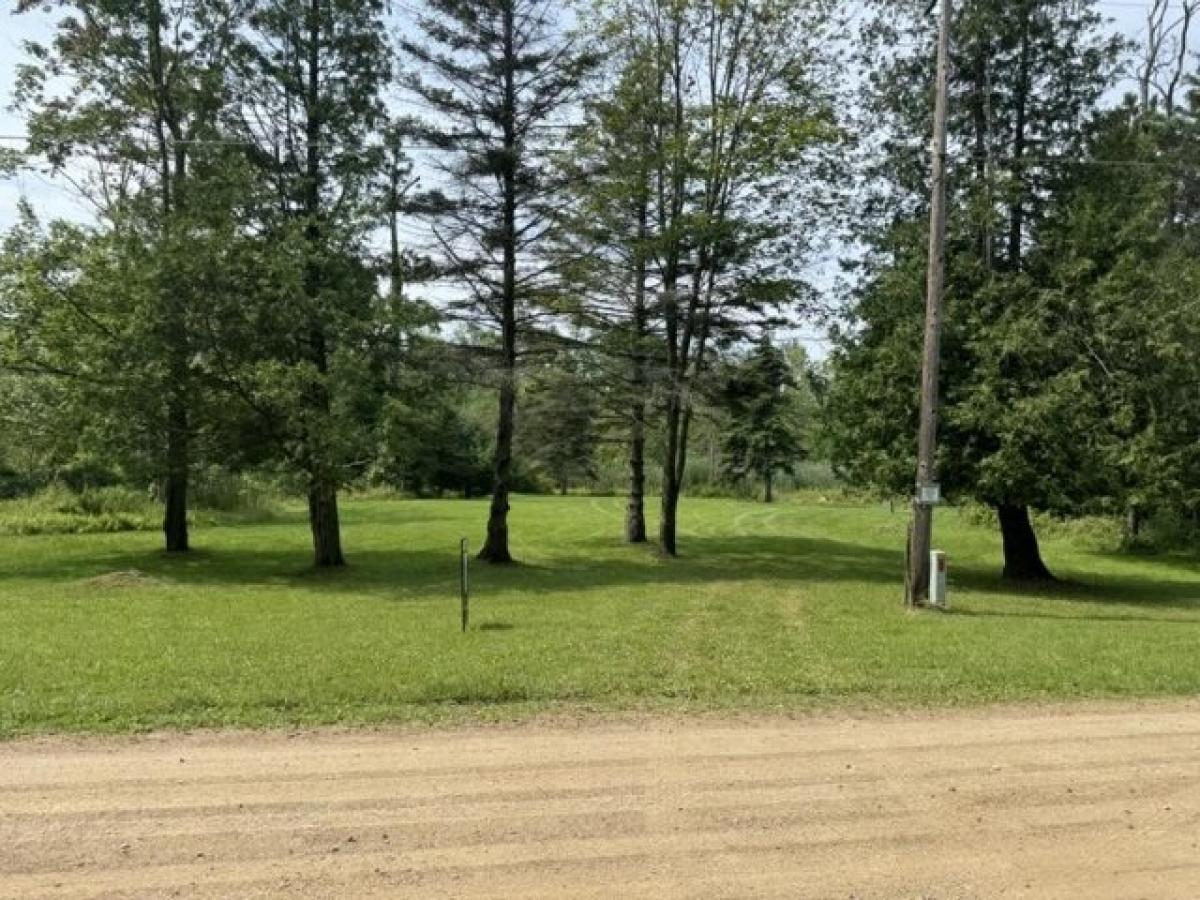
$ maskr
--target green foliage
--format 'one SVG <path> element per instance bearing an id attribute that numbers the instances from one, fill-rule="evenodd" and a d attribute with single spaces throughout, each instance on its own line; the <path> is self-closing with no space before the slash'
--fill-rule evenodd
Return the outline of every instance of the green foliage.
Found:
<path id="1" fill-rule="evenodd" d="M 962 7 L 956 25 L 952 143 L 968 156 L 952 178 L 942 358 L 939 476 L 948 493 L 989 504 L 1077 512 L 1108 485 L 1102 439 L 1107 417 L 1101 381 L 1073 302 L 1065 289 L 1067 276 L 1053 233 L 1077 173 L 1067 166 L 1088 151 L 1080 118 L 1093 116 L 1112 81 L 1120 44 L 1103 37 L 1094 5 L 1060 2 L 1013 5 L 992 0 L 972 0 Z M 853 482 L 872 485 L 886 494 L 909 494 L 914 478 L 927 245 L 926 160 L 920 155 L 927 127 L 923 88 L 930 80 L 925 45 L 917 52 L 877 56 L 877 71 L 868 88 L 867 107 L 898 132 L 875 160 L 877 223 L 860 222 L 855 235 L 871 247 L 852 299 L 851 322 L 834 357 L 828 431 L 838 469 Z M 927 30 L 913 6 L 883 12 L 875 25 L 876 50 Z"/>
<path id="2" fill-rule="evenodd" d="M 1200 544 L 1200 518 L 1194 513 L 1189 513 L 1176 505 L 1164 504 L 1147 518 L 1136 537 L 1123 532 L 1124 547 L 1135 552 L 1146 553 L 1164 553 L 1176 551 L 1191 551 Z"/>
<path id="3" fill-rule="evenodd" d="M 8 535 L 78 534 L 154 530 L 161 527 L 161 511 L 153 496 L 148 493 L 120 487 L 88 489 L 78 493 L 62 486 L 51 486 L 27 498 L 0 502 L 0 533 Z"/>
<path id="4" fill-rule="evenodd" d="M 28 152 L 0 154 L 0 174 L 31 168 L 71 181 L 96 210 L 88 224 L 42 220 L 26 205 L 0 248 L 0 498 L 21 499 L 30 529 L 154 528 L 153 504 L 192 485 L 201 508 L 250 517 L 271 514 L 276 490 L 247 473 L 268 472 L 312 501 L 314 530 L 336 562 L 336 491 L 374 483 L 421 495 L 496 490 L 493 525 L 503 522 L 510 489 L 624 491 L 644 447 L 651 490 L 728 494 L 720 476 L 793 490 L 838 481 L 817 462 L 793 472 L 804 450 L 833 457 L 839 477 L 889 496 L 911 491 L 927 239 L 927 138 L 932 62 L 927 4 L 912 0 L 864 7 L 860 180 L 846 173 L 847 113 L 838 102 L 837 4 L 802 0 L 602 0 L 563 19 L 549 0 L 430 0 L 401 42 L 407 69 L 397 72 L 385 0 L 191 0 L 20 0 L 18 13 L 52 12 L 47 41 L 28 44 L 12 98 L 29 131 Z M 1100 0 L 964 0 L 954 20 L 951 196 L 939 470 L 953 499 L 1040 510 L 1045 529 L 1079 516 L 1083 532 L 1128 514 L 1129 545 L 1184 542 L 1200 515 L 1200 231 L 1200 101 L 1130 102 L 1105 110 L 1124 45 L 1103 29 Z M 726 372 L 714 405 L 714 364 L 815 299 L 803 274 L 852 191 L 845 238 L 866 253 L 848 277 L 850 308 L 829 370 L 765 346 Z M 434 113 L 421 123 L 390 117 L 385 97 L 399 81 Z M 435 236 L 436 261 L 400 245 L 407 216 L 425 217 Z M 424 141 L 436 176 L 418 193 L 406 141 Z M 420 303 L 420 278 L 439 282 Z"/>
<path id="5" fill-rule="evenodd" d="M 161 503 L 155 490 L 119 484 L 77 489 L 59 481 L 12 499 L 0 498 L 0 535 L 87 534 L 159 530 L 162 525 Z M 191 522 L 195 525 L 210 527 L 219 523 L 267 521 L 281 515 L 284 501 L 279 491 L 261 478 L 209 470 L 197 478 Z"/>
<path id="6" fill-rule="evenodd" d="M 597 391 L 583 368 L 589 360 L 562 353 L 558 358 L 533 371 L 529 378 L 520 405 L 521 428 L 518 446 L 523 456 L 562 493 L 566 493 L 572 484 L 595 479 L 599 436 Z"/>
<path id="7" fill-rule="evenodd" d="M 736 482 L 753 477 L 763 482 L 768 503 L 773 499 L 773 486 L 776 473 L 791 474 L 804 455 L 799 436 L 800 428 L 792 395 L 797 383 L 785 353 L 764 337 L 745 358 L 729 364 L 721 374 L 717 403 L 725 415 L 725 427 L 722 441 L 723 467 L 725 476 Z"/>
<path id="8" fill-rule="evenodd" d="M 215 467 L 210 467 L 197 474 L 193 484 L 194 506 L 205 513 L 218 513 L 224 518 L 252 521 L 262 521 L 271 519 L 281 514 L 285 502 L 286 494 L 274 480 L 255 473 L 235 473 Z"/>
<path id="9" fill-rule="evenodd" d="M 467 497 L 480 496 L 486 493 L 491 483 L 491 471 L 488 456 L 489 445 L 486 430 L 463 417 L 454 403 L 454 396 L 421 399 L 411 405 L 394 400 L 386 407 L 380 434 L 379 456 L 372 474 L 373 480 L 419 496 L 439 496 L 450 491 Z"/>

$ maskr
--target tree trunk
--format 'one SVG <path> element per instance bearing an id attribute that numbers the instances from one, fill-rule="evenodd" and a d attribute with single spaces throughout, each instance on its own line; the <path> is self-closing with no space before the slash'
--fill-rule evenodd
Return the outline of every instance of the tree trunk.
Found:
<path id="1" fill-rule="evenodd" d="M 989 67 L 992 51 L 989 40 L 980 47 L 975 59 L 973 78 L 974 96 L 971 103 L 973 127 L 975 134 L 975 158 L 976 176 L 979 182 L 985 186 L 985 208 L 990 211 L 993 207 L 992 192 L 992 168 L 991 159 L 992 137 L 991 77 Z M 993 247 L 992 222 L 990 216 L 983 216 L 980 227 L 978 253 L 986 271 L 991 272 L 993 257 Z"/>
<path id="2" fill-rule="evenodd" d="M 516 224 L 517 202 L 516 161 L 518 150 L 516 127 L 516 95 L 515 67 L 511 63 L 516 54 L 513 4 L 507 3 L 503 10 L 505 77 L 503 118 L 505 157 L 503 173 L 503 276 L 501 296 L 502 372 L 494 462 L 494 482 L 485 543 L 477 558 L 495 564 L 507 564 L 513 561 L 509 548 L 507 519 L 512 469 L 515 426 L 517 325 L 516 316 Z"/>
<path id="3" fill-rule="evenodd" d="M 1129 541 L 1137 540 L 1141 534 L 1143 518 L 1141 508 L 1135 505 L 1130 505 L 1127 511 L 1126 522 L 1126 536 Z"/>
<path id="4" fill-rule="evenodd" d="M 685 327 L 681 344 L 677 345 L 668 325 L 668 368 L 671 374 L 671 393 L 667 406 L 663 488 L 662 521 L 660 525 L 660 551 L 665 555 L 676 556 L 677 513 L 687 467 L 690 430 L 693 414 L 691 403 L 688 366 L 694 365 L 697 373 L 705 352 L 708 325 L 706 320 L 701 326 L 699 338 L 690 337 L 692 325 Z M 686 352 L 680 352 L 679 346 L 694 348 L 694 363 L 690 362 Z M 690 316 L 693 320 L 699 315 L 693 311 Z"/>
<path id="5" fill-rule="evenodd" d="M 189 551 L 188 500 L 189 476 L 189 439 L 187 410 L 185 405 L 173 400 L 168 410 L 167 474 L 164 487 L 165 513 L 163 526 L 166 552 L 171 553 L 183 553 Z"/>
<path id="6" fill-rule="evenodd" d="M 314 430 L 333 426 L 330 420 L 332 401 L 328 379 L 330 353 L 329 338 L 319 313 L 314 312 L 309 327 L 308 353 L 318 375 L 307 396 L 318 424 L 305 426 L 305 467 L 309 473 L 309 516 L 314 548 L 314 563 L 319 569 L 345 566 L 341 542 L 336 480 L 331 473 L 338 471 L 338 464 Z M 308 301 L 319 309 L 326 275 L 320 260 L 327 235 L 322 207 L 321 191 L 323 185 L 325 105 L 322 101 L 323 55 L 325 48 L 323 25 L 323 0 L 308 0 L 306 22 L 307 42 L 304 97 L 305 131 L 304 228 L 306 261 L 303 290 Z"/>
<path id="7" fill-rule="evenodd" d="M 631 410 L 629 464 L 629 489 L 625 521 L 625 536 L 627 543 L 639 544 L 648 542 L 645 515 L 645 441 L 647 410 L 647 385 L 644 344 L 647 338 L 648 318 L 646 299 L 647 266 L 643 247 L 648 231 L 648 194 L 640 198 L 637 214 L 637 249 L 634 270 L 633 328 L 631 354 Z M 646 158 L 649 149 L 642 147 L 642 159 Z"/>
<path id="8" fill-rule="evenodd" d="M 647 530 L 645 516 L 645 429 L 646 405 L 644 400 L 638 398 L 634 403 L 630 448 L 629 467 L 630 480 L 625 523 L 625 536 L 628 543 L 638 544 L 647 542 Z"/>
<path id="9" fill-rule="evenodd" d="M 512 467 L 512 450 L 515 420 L 515 388 L 512 383 L 513 373 L 510 368 L 500 392 L 497 437 L 493 461 L 493 488 L 485 543 L 479 554 L 479 559 L 496 564 L 512 563 L 512 558 L 509 549 L 507 515 L 510 509 L 509 501 Z"/>
<path id="10" fill-rule="evenodd" d="M 677 463 L 680 439 L 681 413 L 679 398 L 673 395 L 668 402 L 666 421 L 666 444 L 664 456 L 660 529 L 659 536 L 660 553 L 671 557 L 677 555 L 677 513 L 681 487 L 677 477 Z"/>
<path id="11" fill-rule="evenodd" d="M 673 484 L 673 478 L 670 486 L 664 482 L 661 505 L 661 519 L 659 533 L 659 543 L 660 551 L 664 556 L 677 556 L 677 513 L 680 493 L 678 485 Z"/>
<path id="12" fill-rule="evenodd" d="M 185 309 L 180 284 L 167 273 L 160 276 L 159 291 L 167 352 L 167 381 L 164 387 L 167 396 L 165 506 L 163 527 L 166 551 L 171 554 L 189 551 L 188 498 L 190 464 L 189 361 L 190 352 Z M 162 32 L 164 20 L 160 0 L 151 0 L 146 9 L 149 62 L 155 109 L 155 131 L 159 156 L 160 192 L 163 219 L 161 236 L 167 255 L 176 250 L 172 245 L 173 218 L 180 205 L 180 187 L 187 175 L 187 146 L 184 142 L 180 115 L 170 93 L 168 66 L 163 53 Z"/>
<path id="13" fill-rule="evenodd" d="M 322 479 L 314 479 L 310 484 L 308 495 L 309 517 L 313 541 L 315 565 L 319 568 L 331 568 L 345 566 L 345 560 L 341 545 L 337 490 L 331 483 Z"/>
<path id="14" fill-rule="evenodd" d="M 1024 4 L 1021 11 L 1022 19 L 1014 132 L 1012 144 L 1012 174 L 1016 190 L 1010 209 L 1008 248 L 1008 260 L 1011 271 L 1017 272 L 1022 270 L 1022 250 L 1025 214 L 1024 205 L 1024 158 L 1027 140 L 1026 135 L 1030 86 L 1031 49 L 1030 44 L 1030 4 Z"/>
<path id="15" fill-rule="evenodd" d="M 773 485 L 773 473 L 768 471 L 764 476 L 765 496 L 765 503 L 770 504 L 774 502 Z"/>
<path id="16" fill-rule="evenodd" d="M 1031 522 L 1028 506 L 1001 505 L 996 508 L 1002 533 L 1004 556 L 1004 578 L 1019 581 L 1051 581 L 1055 578 L 1043 562 L 1037 538 Z"/>

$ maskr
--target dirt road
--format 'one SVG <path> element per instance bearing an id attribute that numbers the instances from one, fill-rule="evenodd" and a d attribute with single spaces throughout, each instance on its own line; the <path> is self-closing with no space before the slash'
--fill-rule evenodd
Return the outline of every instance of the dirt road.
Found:
<path id="1" fill-rule="evenodd" d="M 38 741 L 0 745 L 0 898 L 186 897 L 731 898 L 1200 897 L 1200 704 L 1153 705 L 1141 708 L 976 713 L 895 718 L 733 722 L 661 720 L 593 725 L 433 731 L 163 736 L 134 740 Z"/>

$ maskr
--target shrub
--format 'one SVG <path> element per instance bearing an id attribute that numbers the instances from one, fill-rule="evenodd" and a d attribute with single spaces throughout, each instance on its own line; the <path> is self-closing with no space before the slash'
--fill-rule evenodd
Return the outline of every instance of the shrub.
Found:
<path id="1" fill-rule="evenodd" d="M 1136 537 L 1126 536 L 1125 548 L 1137 552 L 1159 552 L 1194 548 L 1200 544 L 1200 518 L 1181 510 L 1170 509 L 1157 511 L 1144 523 L 1140 532 Z"/>
<path id="2" fill-rule="evenodd" d="M 0 500 L 10 500 L 28 496 L 34 493 L 40 485 L 38 481 L 34 476 L 20 473 L 13 469 L 6 467 L 0 467 Z"/>

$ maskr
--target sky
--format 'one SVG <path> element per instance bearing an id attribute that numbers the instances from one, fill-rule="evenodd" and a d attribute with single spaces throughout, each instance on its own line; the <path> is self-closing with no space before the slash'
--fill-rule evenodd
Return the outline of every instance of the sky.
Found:
<path id="1" fill-rule="evenodd" d="M 19 138 L 24 132 L 24 122 L 10 110 L 17 67 L 23 56 L 22 43 L 29 40 L 46 41 L 51 35 L 52 16 L 38 8 L 21 15 L 12 12 L 15 0 L 0 0 L 0 147 L 21 147 Z M 73 193 L 71 188 L 37 173 L 22 173 L 10 178 L 0 177 L 0 231 L 9 228 L 16 220 L 18 202 L 23 198 L 30 202 L 43 220 L 58 218 L 87 219 L 87 203 Z M 1144 33 L 1144 24 L 1150 0 L 1100 0 L 1099 7 L 1112 21 L 1111 28 L 1137 39 Z M 824 356 L 825 343 L 820 336 L 801 333 L 814 356 Z M 810 275 L 818 283 L 827 277 L 818 271 Z M 834 266 L 827 255 L 826 268 Z M 1131 89 L 1132 85 L 1122 87 L 1123 92 Z"/>
<path id="2" fill-rule="evenodd" d="M 12 139 L 24 134 L 24 123 L 10 109 L 17 67 L 23 58 L 22 43 L 29 40 L 46 40 L 50 35 L 50 17 L 38 11 L 18 15 L 10 10 L 15 0 L 0 0 L 0 61 L 0 146 L 11 149 L 19 148 L 22 142 Z M 83 203 L 74 197 L 65 186 L 52 184 L 43 177 L 29 173 L 6 179 L 0 176 L 0 229 L 6 229 L 15 221 L 17 203 L 23 197 L 29 200 L 45 219 L 60 217 L 78 218 L 87 215 Z"/>

